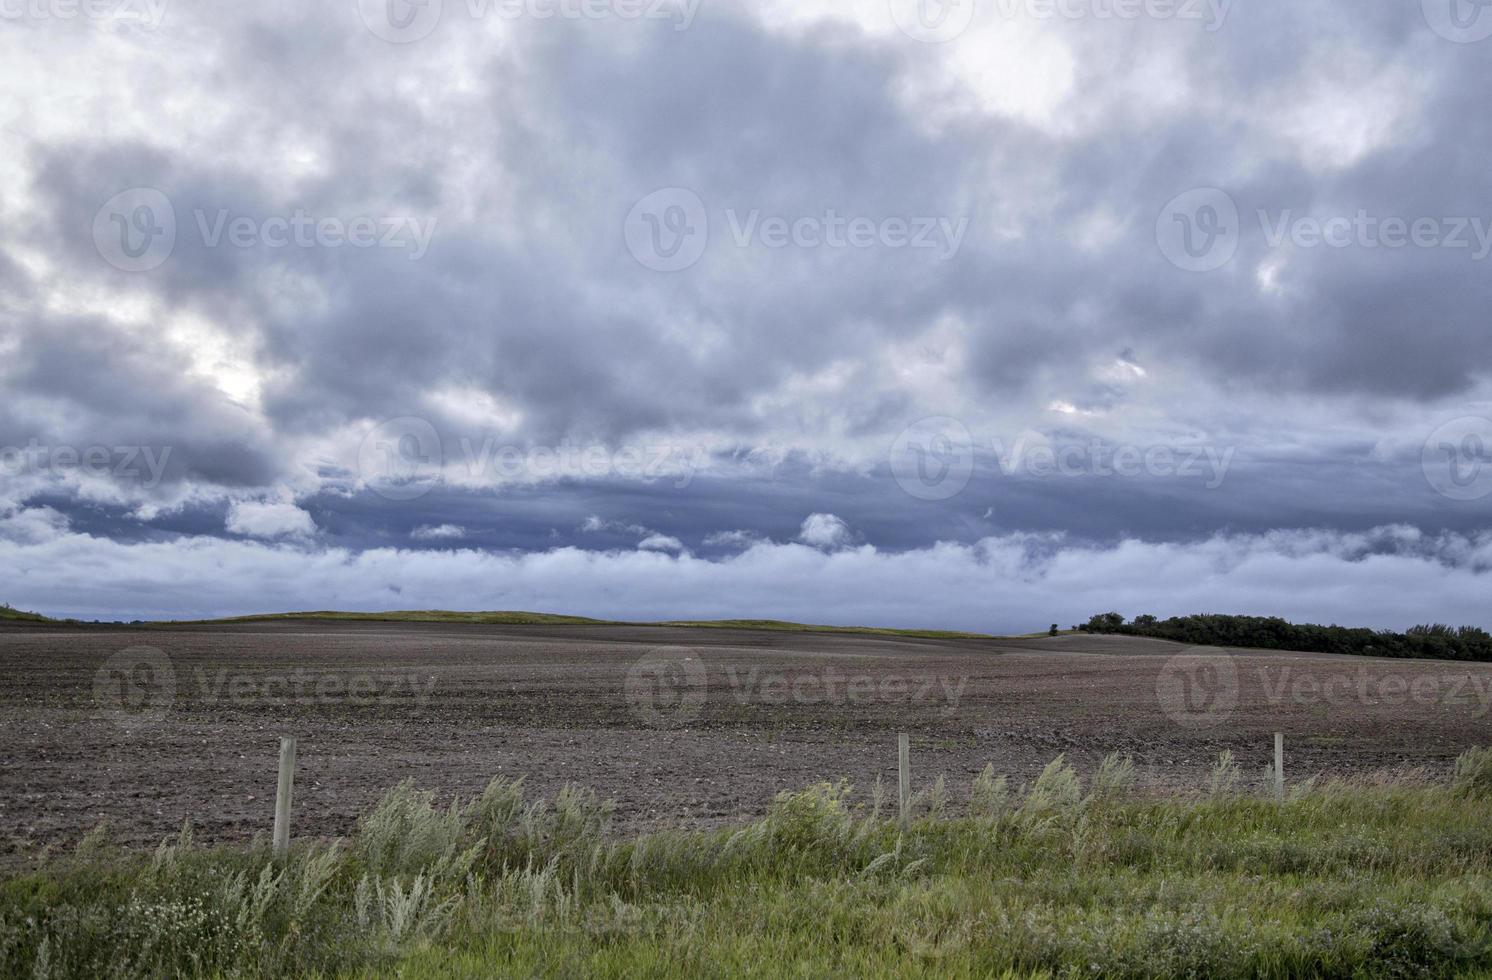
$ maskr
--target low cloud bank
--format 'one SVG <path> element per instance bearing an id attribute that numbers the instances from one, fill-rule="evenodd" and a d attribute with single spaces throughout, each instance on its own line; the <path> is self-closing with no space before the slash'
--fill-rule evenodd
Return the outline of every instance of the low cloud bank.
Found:
<path id="1" fill-rule="evenodd" d="M 1013 632 L 1072 624 L 1102 610 L 1161 615 L 1212 612 L 1283 616 L 1294 620 L 1399 629 L 1430 620 L 1489 626 L 1486 600 L 1492 581 L 1492 534 L 1430 536 L 1408 527 L 1386 527 L 1361 535 L 1307 529 L 1215 537 L 1183 544 L 1133 540 L 1097 547 L 1049 535 L 1013 535 L 894 553 L 865 546 L 829 551 L 799 543 L 758 542 L 720 561 L 664 550 L 586 550 L 570 547 L 522 555 L 471 550 L 339 549 L 305 543 L 192 537 L 160 542 L 124 543 L 11 517 L 9 534 L 0 534 L 0 601 L 54 615 L 110 619 L 202 617 L 300 609 L 374 610 L 400 608 L 524 609 L 626 619 L 770 617 L 812 622 Z"/>

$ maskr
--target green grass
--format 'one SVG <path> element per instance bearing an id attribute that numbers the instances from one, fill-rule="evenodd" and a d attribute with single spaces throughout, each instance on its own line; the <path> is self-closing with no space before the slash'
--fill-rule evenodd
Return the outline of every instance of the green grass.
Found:
<path id="1" fill-rule="evenodd" d="M 459 623 L 506 625 L 649 626 L 760 630 L 793 632 L 840 633 L 918 638 L 990 638 L 984 634 L 947 631 L 813 625 L 774 620 L 666 621 L 660 622 L 635 622 L 529 612 L 472 612 L 425 610 L 365 613 L 357 612 L 302 612 L 258 615 L 208 621 L 212 623 L 236 623 L 262 621 L 311 619 L 354 621 Z"/>
<path id="2" fill-rule="evenodd" d="M 520 611 L 492 611 L 409 610 L 372 612 L 310 611 L 260 614 L 205 620 L 182 620 L 139 622 L 127 624 L 136 628 L 227 625 L 282 621 L 402 622 L 495 625 L 608 626 L 654 626 L 872 635 L 906 638 L 947 639 L 992 639 L 988 634 L 951 631 L 804 624 L 774 620 L 739 620 L 640 622 L 596 619 L 587 617 Z M 32 613 L 20 613 L 7 607 L 0 607 L 0 619 L 23 619 L 29 622 L 57 624 L 63 622 Z M 77 620 L 66 620 L 67 625 L 79 625 Z"/>
<path id="3" fill-rule="evenodd" d="M 850 627 L 817 625 L 775 620 L 719 620 L 715 621 L 671 621 L 643 624 L 676 627 L 709 628 L 873 635 L 909 638 L 945 639 L 992 639 L 992 635 L 969 632 L 871 627 Z"/>
<path id="4" fill-rule="evenodd" d="M 5 604 L 0 604 L 0 621 L 13 621 L 43 623 L 55 621 L 36 613 L 19 610 Z"/>
<path id="5" fill-rule="evenodd" d="M 862 634 L 930 638 L 989 638 L 984 634 L 944 631 L 862 627 L 844 627 L 804 624 L 774 620 L 741 620 L 634 622 L 519 611 L 489 612 L 472 612 L 426 610 L 363 613 L 330 611 L 265 614 L 206 621 L 210 623 L 235 623 L 283 620 L 321 620 L 399 622 L 467 623 L 503 625 L 652 626 Z"/>
<path id="6" fill-rule="evenodd" d="M 608 833 L 609 805 L 571 789 L 550 804 L 524 800 L 520 784 L 496 780 L 479 801 L 445 807 L 406 784 L 390 792 L 345 842 L 302 844 L 282 868 L 262 849 L 198 848 L 187 833 L 152 854 L 122 853 L 93 836 L 79 850 L 0 883 L 0 975 L 33 977 L 226 976 L 486 977 L 507 975 L 614 976 L 1409 977 L 1487 975 L 1492 959 L 1492 750 L 1464 756 L 1445 785 L 1303 785 L 1284 803 L 1233 791 L 1238 773 L 1225 762 L 1208 787 L 1186 797 L 1141 798 L 1130 791 L 1133 768 L 1114 757 L 1086 781 L 1057 759 L 1034 785 L 1013 791 L 987 771 L 971 786 L 968 805 L 953 813 L 939 784 L 922 796 L 915 820 L 903 830 L 878 806 L 852 808 L 842 784 L 780 796 L 763 819 L 735 828 L 620 838 Z"/>
<path id="7" fill-rule="evenodd" d="M 1056 634 L 1052 634 L 1049 630 L 1045 630 L 1031 633 L 1005 636 L 1004 639 L 1040 639 L 1058 636 L 1062 636 L 1081 635 L 1082 631 L 1070 629 L 1061 629 Z"/>
<path id="8" fill-rule="evenodd" d="M 315 611 L 252 615 L 202 621 L 173 621 L 172 625 L 225 624 L 286 620 L 325 620 L 348 621 L 453 623 L 499 625 L 608 625 L 608 621 L 575 616 L 517 611 L 471 612 L 434 610 L 375 612 Z"/>

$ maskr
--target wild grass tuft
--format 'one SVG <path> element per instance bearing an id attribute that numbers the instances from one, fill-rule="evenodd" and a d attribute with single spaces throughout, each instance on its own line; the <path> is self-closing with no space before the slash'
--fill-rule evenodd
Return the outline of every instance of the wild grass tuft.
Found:
<path id="1" fill-rule="evenodd" d="M 1241 776 L 1240 769 L 1232 753 L 1226 750 L 1220 753 L 1210 773 L 1208 795 L 1214 798 L 1231 795 L 1236 792 Z"/>
<path id="2" fill-rule="evenodd" d="M 1130 756 L 1113 753 L 1104 758 L 1098 770 L 1093 777 L 1090 795 L 1093 802 L 1110 802 L 1122 799 L 1134 786 L 1136 775 L 1133 761 Z"/>
<path id="3" fill-rule="evenodd" d="M 987 765 L 973 781 L 970 798 L 970 811 L 973 816 L 996 819 L 1004 815 L 1009 805 L 1008 778 L 1003 775 L 996 777 L 992 765 Z"/>
<path id="4" fill-rule="evenodd" d="M 1462 754 L 1456 759 L 1452 776 L 1452 783 L 1455 793 L 1464 798 L 1483 800 L 1492 797 L 1492 748 L 1474 748 Z"/>
<path id="5" fill-rule="evenodd" d="M 443 810 L 435 807 L 433 792 L 416 790 L 411 782 L 405 781 L 389 791 L 372 810 L 361 819 L 354 837 L 353 853 L 363 870 L 375 875 L 413 874 L 427 866 L 453 856 L 461 845 L 467 825 L 465 816 L 456 803 Z"/>

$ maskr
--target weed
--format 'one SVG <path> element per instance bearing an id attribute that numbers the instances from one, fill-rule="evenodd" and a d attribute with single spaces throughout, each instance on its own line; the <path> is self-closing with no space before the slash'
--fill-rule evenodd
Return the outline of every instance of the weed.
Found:
<path id="1" fill-rule="evenodd" d="M 119 851 L 98 831 L 76 850 L 0 883 L 0 975 L 22 977 L 178 977 L 575 975 L 879 975 L 1181 977 L 1401 977 L 1464 975 L 1492 971 L 1492 827 L 1466 799 L 1488 793 L 1491 752 L 1459 759 L 1449 783 L 1299 784 L 1283 804 L 1238 790 L 1237 763 L 1224 754 L 1203 794 L 1158 799 L 1131 793 L 1134 764 L 1120 755 L 1106 758 L 1087 787 L 1061 756 L 1019 795 L 988 767 L 973 780 L 968 816 L 958 815 L 942 786 L 928 792 L 922 816 L 901 828 L 878 792 L 868 810 L 853 808 L 848 783 L 827 783 L 777 797 L 762 820 L 716 831 L 667 831 L 619 840 L 609 832 L 610 805 L 590 793 L 569 787 L 552 803 L 525 800 L 518 781 L 495 780 L 476 801 L 443 807 L 408 783 L 392 789 L 362 820 L 348 843 L 301 843 L 280 863 L 264 849 L 202 848 L 188 827 L 150 853 Z"/>

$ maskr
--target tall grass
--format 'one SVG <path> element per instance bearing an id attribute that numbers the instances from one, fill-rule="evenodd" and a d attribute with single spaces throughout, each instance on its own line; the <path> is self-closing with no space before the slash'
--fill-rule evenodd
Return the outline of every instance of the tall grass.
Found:
<path id="1" fill-rule="evenodd" d="M 408 783 L 390 790 L 347 841 L 303 843 L 280 865 L 265 848 L 201 848 L 186 828 L 151 854 L 123 852 L 93 834 L 71 853 L 0 883 L 0 973 L 7 977 L 373 975 L 780 975 L 1211 977 L 1398 977 L 1463 975 L 1492 967 L 1492 826 L 1481 805 L 1492 792 L 1492 750 L 1463 755 L 1445 785 L 1327 785 L 1306 787 L 1281 804 L 1240 790 L 1236 762 L 1222 758 L 1208 785 L 1185 797 L 1136 797 L 1132 762 L 1114 755 L 1086 781 L 1060 756 L 1032 784 L 1014 789 L 990 768 L 974 779 L 966 812 L 955 813 L 941 788 L 922 796 L 920 814 L 904 831 L 882 807 L 884 792 L 867 808 L 852 807 L 847 784 L 826 784 L 778 797 L 761 820 L 733 828 L 619 837 L 610 832 L 611 804 L 571 787 L 551 802 L 527 799 L 519 781 L 495 780 L 477 800 L 445 806 Z"/>

